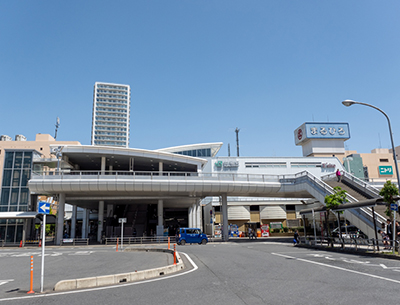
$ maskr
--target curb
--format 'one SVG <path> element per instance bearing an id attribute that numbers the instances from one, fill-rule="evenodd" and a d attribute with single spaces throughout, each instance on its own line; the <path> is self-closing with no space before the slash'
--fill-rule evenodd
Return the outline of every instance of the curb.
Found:
<path id="1" fill-rule="evenodd" d="M 125 283 L 154 278 L 164 275 L 173 273 L 181 270 L 184 268 L 184 264 L 178 252 L 176 252 L 177 257 L 177 261 L 178 261 L 176 265 L 170 265 L 163 267 L 155 268 L 146 270 L 108 275 L 67 280 L 63 280 L 56 283 L 54 287 L 54 291 L 59 291 L 72 290 L 86 288 L 90 288 L 102 286 L 108 286 L 117 284 L 121 283 Z M 170 252 L 173 256 L 174 250 L 145 248 L 137 249 L 128 248 L 123 251 L 156 252 Z"/>

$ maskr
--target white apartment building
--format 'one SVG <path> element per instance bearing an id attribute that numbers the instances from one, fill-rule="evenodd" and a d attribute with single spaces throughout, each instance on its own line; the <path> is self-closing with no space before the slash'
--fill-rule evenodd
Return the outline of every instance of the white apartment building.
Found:
<path id="1" fill-rule="evenodd" d="M 130 86 L 126 85 L 109 83 L 96 82 L 94 86 L 92 125 L 91 145 L 95 145 L 108 146 L 129 147 L 130 112 Z"/>

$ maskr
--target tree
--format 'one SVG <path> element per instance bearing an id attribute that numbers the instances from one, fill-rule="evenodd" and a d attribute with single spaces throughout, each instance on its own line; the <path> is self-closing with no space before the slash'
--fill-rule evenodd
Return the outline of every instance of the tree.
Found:
<path id="1" fill-rule="evenodd" d="M 325 201 L 327 210 L 329 211 L 339 206 L 339 205 L 347 202 L 347 198 L 346 191 L 341 189 L 342 188 L 338 186 L 333 188 L 334 192 L 335 193 L 325 196 Z M 342 213 L 343 213 L 343 211 L 339 212 Z"/>
<path id="2" fill-rule="evenodd" d="M 389 179 L 384 185 L 380 192 L 379 191 L 379 195 L 383 197 L 385 202 L 386 202 L 386 212 L 385 210 L 386 215 L 392 219 L 392 214 L 390 208 L 390 204 L 395 203 L 394 197 L 399 195 L 399 191 L 395 184 L 393 184 Z"/>
<path id="3" fill-rule="evenodd" d="M 327 195 L 325 196 L 325 200 L 327 211 L 325 218 L 326 218 L 326 222 L 329 236 L 331 235 L 328 223 L 328 218 L 327 216 L 331 210 L 337 207 L 342 204 L 347 202 L 347 198 L 346 191 L 341 189 L 342 188 L 338 186 L 333 188 L 334 192 L 333 194 Z M 339 215 L 338 215 L 338 219 L 339 231 L 341 235 L 341 233 Z M 344 213 L 343 212 L 343 211 L 338 211 L 338 214 Z"/>

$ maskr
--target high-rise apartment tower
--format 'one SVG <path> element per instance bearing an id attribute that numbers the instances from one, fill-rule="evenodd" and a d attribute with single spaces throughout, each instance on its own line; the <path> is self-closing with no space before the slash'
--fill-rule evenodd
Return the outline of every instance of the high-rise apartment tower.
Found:
<path id="1" fill-rule="evenodd" d="M 94 145 L 110 146 L 129 147 L 130 110 L 130 86 L 128 85 L 96 82 L 94 86 L 93 108 L 92 123 L 92 129 L 91 144 Z"/>

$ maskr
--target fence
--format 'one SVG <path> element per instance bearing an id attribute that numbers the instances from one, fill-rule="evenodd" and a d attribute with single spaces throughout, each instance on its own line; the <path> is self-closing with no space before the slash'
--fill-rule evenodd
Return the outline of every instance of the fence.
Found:
<path id="1" fill-rule="evenodd" d="M 169 237 L 171 243 L 175 243 L 175 237 L 161 236 L 155 236 L 153 237 L 124 237 L 123 240 L 123 245 L 140 244 L 163 243 L 167 243 Z M 115 237 L 111 237 L 109 238 L 105 238 L 105 244 L 108 245 L 116 245 L 118 239 L 118 243 L 121 244 L 121 238 Z"/>
<path id="2" fill-rule="evenodd" d="M 70 246 L 71 244 L 72 246 L 79 245 L 77 246 L 89 245 L 89 238 L 69 238 L 65 239 L 62 239 L 60 243 L 61 246 L 66 245 Z"/>

